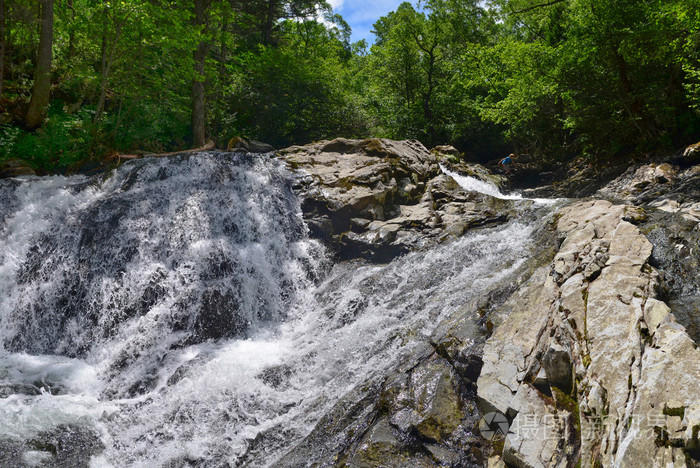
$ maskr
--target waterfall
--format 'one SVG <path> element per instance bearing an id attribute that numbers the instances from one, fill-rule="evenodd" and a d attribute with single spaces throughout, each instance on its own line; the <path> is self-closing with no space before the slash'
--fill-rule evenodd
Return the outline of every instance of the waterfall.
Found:
<path id="1" fill-rule="evenodd" d="M 518 279 L 517 273 L 532 254 L 534 226 L 515 222 L 469 234 L 434 248 L 405 255 L 384 266 L 349 261 L 334 265 L 322 246 L 309 238 L 293 190 L 294 178 L 272 158 L 213 152 L 173 158 L 134 160 L 105 175 L 0 180 L 0 298 L 0 449 L 15 450 L 29 466 L 38 466 L 48 454 L 38 449 L 37 439 L 61 428 L 85 428 L 100 447 L 84 455 L 83 466 L 269 466 L 302 439 L 343 395 L 418 359 L 438 326 L 456 315 L 470 314 L 475 347 L 483 333 L 483 322 L 472 312 L 484 297 Z"/>
<path id="2" fill-rule="evenodd" d="M 464 190 L 477 192 L 501 199 L 506 200 L 523 200 L 523 196 L 518 193 L 503 194 L 496 185 L 470 176 L 462 175 L 448 169 L 441 164 L 440 167 L 442 172 L 453 178 Z M 558 199 L 536 198 L 524 200 L 530 200 L 538 204 L 550 205 L 556 203 Z"/>

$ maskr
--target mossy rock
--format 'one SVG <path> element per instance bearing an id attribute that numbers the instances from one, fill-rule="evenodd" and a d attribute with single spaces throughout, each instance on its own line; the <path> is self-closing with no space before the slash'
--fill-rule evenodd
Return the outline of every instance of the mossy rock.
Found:
<path id="1" fill-rule="evenodd" d="M 11 159 L 0 163 L 0 178 L 14 177 L 21 176 L 31 176 L 36 175 L 35 171 L 24 161 L 17 159 Z"/>

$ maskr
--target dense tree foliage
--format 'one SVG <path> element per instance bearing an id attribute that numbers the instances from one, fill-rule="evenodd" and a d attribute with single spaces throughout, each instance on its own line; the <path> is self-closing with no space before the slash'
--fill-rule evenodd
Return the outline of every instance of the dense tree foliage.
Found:
<path id="1" fill-rule="evenodd" d="M 339 136 L 416 138 L 428 145 L 450 143 L 471 155 L 488 158 L 512 149 L 548 160 L 564 160 L 581 155 L 598 158 L 669 149 L 700 138 L 700 0 L 428 0 L 417 5 L 405 3 L 374 23 L 375 43 L 349 43 L 350 27 L 324 3 L 310 0 L 0 0 L 0 159 L 22 158 L 43 171 L 67 169 L 86 159 L 121 151 L 166 151 L 201 145 L 209 139 L 224 147 L 232 136 L 254 137 L 279 146 Z"/>

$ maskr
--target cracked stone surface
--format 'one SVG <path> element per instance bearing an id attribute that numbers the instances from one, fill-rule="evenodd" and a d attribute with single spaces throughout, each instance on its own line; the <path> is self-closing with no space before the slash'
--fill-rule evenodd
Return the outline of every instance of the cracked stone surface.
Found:
<path id="1" fill-rule="evenodd" d="M 470 228 L 503 223 L 512 218 L 513 203 L 476 192 L 466 192 L 449 176 L 442 174 L 437 159 L 439 152 L 430 152 L 417 140 L 396 141 L 381 139 L 351 140 L 340 138 L 334 140 L 287 148 L 276 154 L 289 168 L 300 176 L 296 189 L 302 196 L 302 207 L 311 235 L 325 241 L 341 259 L 363 258 L 377 262 L 386 262 L 397 256 L 413 250 L 430 246 L 461 235 Z M 470 165 L 472 176 L 492 181 L 493 177 L 485 168 Z"/>
<path id="2" fill-rule="evenodd" d="M 500 313 L 503 321 L 485 345 L 483 370 L 476 386 L 483 411 L 499 410 L 513 420 L 505 443 L 502 459 L 510 466 L 522 467 L 591 465 L 648 467 L 659 466 L 686 466 L 686 460 L 697 463 L 698 431 L 697 403 L 700 399 L 700 351 L 683 326 L 676 322 L 672 309 L 658 297 L 659 275 L 649 263 L 653 246 L 629 219 L 633 208 L 599 200 L 576 203 L 561 210 L 557 230 L 563 242 L 549 269 L 537 274 L 503 306 Z M 545 357 L 553 361 L 559 356 L 559 373 L 570 364 L 575 381 L 572 391 L 561 390 L 560 376 L 549 384 L 553 397 L 541 392 Z M 570 451 L 565 458 L 558 457 L 563 449 Z M 541 435 L 543 428 L 548 430 L 548 438 Z"/>

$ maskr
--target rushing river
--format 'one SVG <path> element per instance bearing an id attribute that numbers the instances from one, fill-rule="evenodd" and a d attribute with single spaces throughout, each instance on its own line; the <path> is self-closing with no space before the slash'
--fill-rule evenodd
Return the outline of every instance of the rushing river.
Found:
<path id="1" fill-rule="evenodd" d="M 322 416 L 347 393 L 363 383 L 379 379 L 414 355 L 440 324 L 508 278 L 532 255 L 534 223 L 512 222 L 500 227 L 479 230 L 434 248 L 405 255 L 384 266 L 349 261 L 335 265 L 320 243 L 309 238 L 292 185 L 293 177 L 275 159 L 217 152 L 164 159 L 144 159 L 125 164 L 109 175 L 0 180 L 0 466 L 92 466 L 97 467 L 270 466 L 310 432 Z M 464 187 L 486 193 L 496 188 L 484 188 L 463 178 Z"/>

